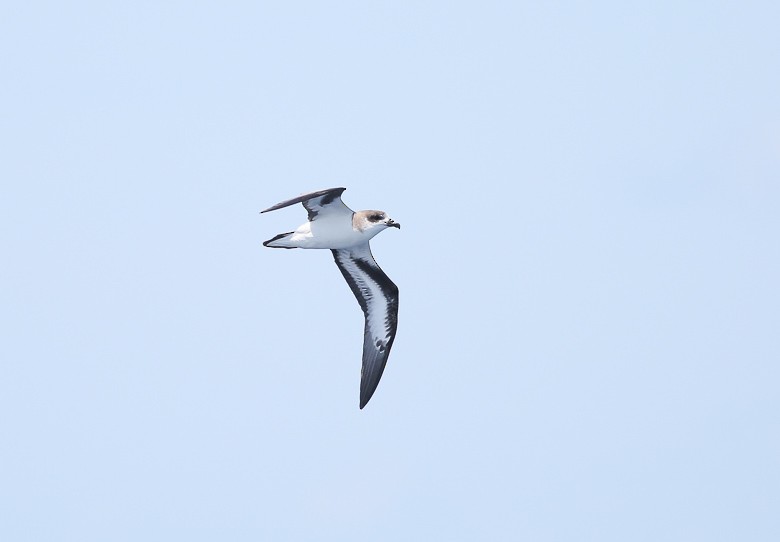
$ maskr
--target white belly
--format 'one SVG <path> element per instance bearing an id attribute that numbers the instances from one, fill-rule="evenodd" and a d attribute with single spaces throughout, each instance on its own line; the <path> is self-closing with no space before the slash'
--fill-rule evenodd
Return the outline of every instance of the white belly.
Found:
<path id="1" fill-rule="evenodd" d="M 300 226 L 290 238 L 291 244 L 300 248 L 313 249 L 338 249 L 347 248 L 364 243 L 368 240 L 367 236 L 353 228 L 350 220 L 346 220 L 342 217 L 335 217 L 333 220 L 326 218 L 316 220 L 312 223 L 308 222 Z"/>

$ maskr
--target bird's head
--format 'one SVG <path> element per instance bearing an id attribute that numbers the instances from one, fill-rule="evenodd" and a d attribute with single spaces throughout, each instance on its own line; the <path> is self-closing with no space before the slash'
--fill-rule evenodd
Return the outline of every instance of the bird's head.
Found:
<path id="1" fill-rule="evenodd" d="M 368 232 L 374 235 L 387 228 L 393 227 L 400 229 L 400 224 L 391 219 L 385 212 L 376 210 L 366 210 L 356 213 L 353 221 L 355 226 L 359 231 Z"/>

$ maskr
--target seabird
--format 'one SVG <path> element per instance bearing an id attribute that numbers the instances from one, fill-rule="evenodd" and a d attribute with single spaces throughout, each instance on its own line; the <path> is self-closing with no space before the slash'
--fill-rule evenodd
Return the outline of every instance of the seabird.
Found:
<path id="1" fill-rule="evenodd" d="M 302 203 L 308 214 L 308 221 L 292 232 L 279 234 L 263 243 L 265 247 L 278 248 L 330 249 L 337 265 L 360 305 L 365 317 L 360 393 L 360 409 L 364 408 L 376 390 L 386 364 L 396 334 L 399 292 L 397 287 L 379 267 L 373 257 L 369 245 L 369 240 L 385 229 L 392 227 L 400 229 L 400 224 L 389 218 L 385 212 L 376 210 L 353 211 L 342 202 L 341 197 L 346 188 L 341 187 L 312 192 L 277 204 L 263 211 L 263 213 Z"/>

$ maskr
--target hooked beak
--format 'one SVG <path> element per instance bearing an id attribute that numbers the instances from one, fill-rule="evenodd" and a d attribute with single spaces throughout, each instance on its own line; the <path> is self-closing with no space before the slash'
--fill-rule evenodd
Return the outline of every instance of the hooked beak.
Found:
<path id="1" fill-rule="evenodd" d="M 391 219 L 389 219 L 387 223 L 387 226 L 390 227 L 394 227 L 400 229 L 400 224 Z"/>

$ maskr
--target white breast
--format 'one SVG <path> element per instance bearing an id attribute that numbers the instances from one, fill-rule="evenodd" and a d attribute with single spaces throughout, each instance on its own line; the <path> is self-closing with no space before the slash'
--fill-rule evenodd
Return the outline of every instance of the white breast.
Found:
<path id="1" fill-rule="evenodd" d="M 344 217 L 336 216 L 332 217 L 321 217 L 313 222 L 308 222 L 300 226 L 295 232 L 291 239 L 299 248 L 320 249 L 342 249 L 365 243 L 371 236 L 353 229 L 351 220 L 344 220 Z"/>

